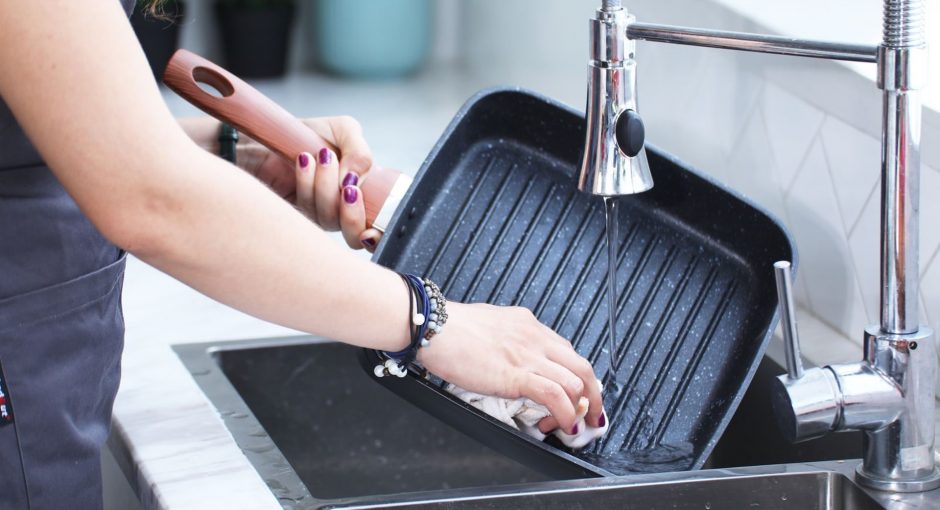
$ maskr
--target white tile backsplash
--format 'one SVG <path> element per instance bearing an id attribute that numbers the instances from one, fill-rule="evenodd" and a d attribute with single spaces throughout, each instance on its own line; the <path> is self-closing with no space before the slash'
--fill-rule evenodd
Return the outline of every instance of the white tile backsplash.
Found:
<path id="1" fill-rule="evenodd" d="M 940 171 L 924 166 L 921 176 L 921 185 L 920 208 L 921 219 L 919 261 L 922 274 L 940 248 L 940 195 Z M 940 323 L 935 325 L 940 327 Z"/>
<path id="2" fill-rule="evenodd" d="M 880 194 L 876 191 L 869 196 L 854 230 L 849 234 L 849 244 L 859 284 L 867 314 L 870 322 L 877 321 L 880 315 L 879 307 L 880 291 L 879 287 L 880 283 Z"/>
<path id="3" fill-rule="evenodd" d="M 690 79 L 696 81 L 696 89 L 687 101 L 668 114 L 683 128 L 684 143 L 694 144 L 701 149 L 695 152 L 706 151 L 700 165 L 708 172 L 721 172 L 757 104 L 763 83 L 755 74 L 736 72 L 735 57 L 724 52 L 709 52 L 704 56 L 706 73 L 693 77 L 685 77 L 682 69 L 674 69 L 674 80 Z M 651 93 L 648 87 L 642 94 Z"/>
<path id="4" fill-rule="evenodd" d="M 879 181 L 880 175 L 880 141 L 831 116 L 827 116 L 820 131 L 820 136 L 827 163 L 832 178 L 845 232 L 851 232 L 867 200 Z"/>
<path id="5" fill-rule="evenodd" d="M 927 311 L 926 303 L 922 293 L 921 292 L 918 300 L 919 308 L 919 322 L 922 324 L 932 324 L 929 320 L 929 315 Z M 937 386 L 939 391 L 940 389 L 940 376 L 938 376 Z M 936 392 L 940 396 L 940 391 Z M 937 354 L 940 356 L 940 353 Z"/>
<path id="6" fill-rule="evenodd" d="M 922 133 L 922 140 L 926 142 L 922 146 L 923 151 L 922 156 L 922 161 L 926 165 L 936 169 L 940 169 L 940 119 L 937 119 L 940 115 L 925 115 Z M 940 64 L 933 64 L 933 80 L 940 82 Z M 938 50 L 934 49 L 933 53 L 935 62 L 937 59 L 936 55 Z"/>
<path id="7" fill-rule="evenodd" d="M 764 116 L 760 109 L 755 109 L 744 129 L 729 159 L 722 179 L 728 182 L 734 183 L 736 189 L 752 200 L 762 205 L 780 218 L 785 218 L 784 192 L 775 179 L 775 164 L 771 155 L 771 142 L 765 127 Z"/>
<path id="8" fill-rule="evenodd" d="M 764 89 L 761 105 L 766 128 L 769 135 L 770 147 L 775 167 L 776 182 L 784 192 L 790 188 L 799 167 L 816 136 L 825 116 L 822 111 L 775 85 L 768 83 Z"/>
<path id="9" fill-rule="evenodd" d="M 921 283 L 921 291 L 926 309 L 927 319 L 932 326 L 936 329 L 940 326 L 940 298 L 940 258 L 932 261 L 923 276 Z"/>
<path id="10" fill-rule="evenodd" d="M 848 335 L 859 330 L 868 320 L 856 277 L 848 243 L 840 216 L 821 141 L 817 140 L 812 146 L 786 198 L 786 207 L 789 224 L 796 241 L 800 259 L 800 268 L 805 276 L 804 281 L 808 288 L 809 308 L 822 320 Z"/>

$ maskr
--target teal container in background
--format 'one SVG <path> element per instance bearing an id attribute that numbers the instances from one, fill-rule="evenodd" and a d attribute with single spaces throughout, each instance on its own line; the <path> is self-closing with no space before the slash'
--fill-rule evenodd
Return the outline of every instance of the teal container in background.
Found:
<path id="1" fill-rule="evenodd" d="M 345 76 L 359 78 L 388 78 L 406 75 L 416 71 L 426 62 L 430 41 L 432 18 L 431 0 L 315 0 L 314 35 L 318 63 L 328 71 Z"/>

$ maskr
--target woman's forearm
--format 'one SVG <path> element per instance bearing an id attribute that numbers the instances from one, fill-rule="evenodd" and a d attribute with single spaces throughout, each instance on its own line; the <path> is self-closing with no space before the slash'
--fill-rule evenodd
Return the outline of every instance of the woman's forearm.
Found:
<path id="1" fill-rule="evenodd" d="M 141 258 L 211 297 L 251 314 L 286 326 L 358 345 L 397 351 L 407 344 L 408 313 L 406 288 L 394 273 L 354 256 L 334 242 L 320 229 L 252 178 L 216 158 L 194 151 L 179 162 L 190 177 L 166 189 L 174 196 L 166 198 L 160 211 L 153 211 L 145 227 L 152 230 L 152 240 L 138 251 Z"/>

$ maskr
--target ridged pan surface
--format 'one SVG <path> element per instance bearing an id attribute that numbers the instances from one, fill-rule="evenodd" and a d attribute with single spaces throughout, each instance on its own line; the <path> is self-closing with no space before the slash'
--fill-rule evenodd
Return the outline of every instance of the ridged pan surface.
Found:
<path id="1" fill-rule="evenodd" d="M 620 199 L 619 257 L 617 261 L 617 380 L 623 391 L 604 396 L 611 427 L 607 436 L 582 452 L 567 451 L 556 443 L 538 443 L 453 399 L 432 382 L 415 377 L 381 379 L 381 383 L 482 441 L 558 476 L 699 469 L 732 415 L 764 351 L 776 320 L 772 262 L 794 259 L 789 236 L 771 216 L 650 147 L 649 157 L 655 184 L 653 191 Z M 433 278 L 451 300 L 523 306 L 574 344 L 594 365 L 599 377 L 607 373 L 608 302 L 606 293 L 607 257 L 603 200 L 578 192 L 576 184 L 584 121 L 577 113 L 533 94 L 516 90 L 500 90 L 478 95 L 464 107 L 428 159 L 392 223 L 376 259 L 385 266 Z"/>

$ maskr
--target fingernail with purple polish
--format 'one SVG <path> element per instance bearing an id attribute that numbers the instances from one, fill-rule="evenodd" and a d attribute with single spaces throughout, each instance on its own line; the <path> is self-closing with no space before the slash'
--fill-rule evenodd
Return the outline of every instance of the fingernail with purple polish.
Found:
<path id="1" fill-rule="evenodd" d="M 355 204 L 358 198 L 358 189 L 353 186 L 346 186 L 343 190 L 343 197 L 345 202 L 350 205 Z"/>
<path id="2" fill-rule="evenodd" d="M 579 432 L 579 428 L 578 424 L 575 424 L 571 431 L 571 435 L 577 435 Z"/>
<path id="3" fill-rule="evenodd" d="M 298 157 L 298 162 L 300 166 L 300 167 L 304 169 L 308 167 L 309 163 L 309 157 L 307 153 L 301 153 Z"/>
<path id="4" fill-rule="evenodd" d="M 606 424 L 607 419 L 606 418 L 606 412 L 604 412 L 598 421 L 598 427 L 603 428 Z"/>
<path id="5" fill-rule="evenodd" d="M 328 148 L 324 147 L 319 151 L 318 156 L 319 164 L 326 165 L 330 163 L 332 158 L 332 155 Z"/>
<path id="6" fill-rule="evenodd" d="M 344 178 L 342 182 L 342 187 L 352 186 L 356 186 L 358 183 L 358 175 L 353 172 L 348 172 Z"/>
<path id="7" fill-rule="evenodd" d="M 373 239 L 369 238 L 366 238 L 361 240 L 362 244 L 367 247 L 370 248 L 375 248 L 376 244 L 376 243 Z"/>

